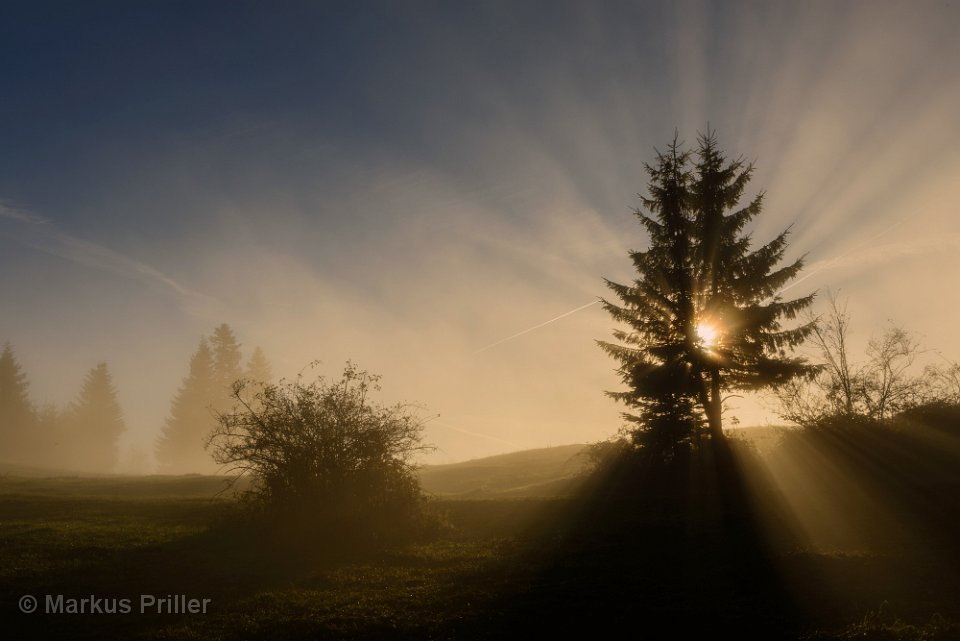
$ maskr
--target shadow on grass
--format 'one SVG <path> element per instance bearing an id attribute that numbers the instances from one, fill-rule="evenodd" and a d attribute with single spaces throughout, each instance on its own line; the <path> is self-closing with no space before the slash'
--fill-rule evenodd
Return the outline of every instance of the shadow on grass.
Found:
<path id="1" fill-rule="evenodd" d="M 886 425 L 840 420 L 820 428 L 789 433 L 765 461 L 771 483 L 779 487 L 785 505 L 802 533 L 803 549 L 782 559 L 782 570 L 816 631 L 810 638 L 941 639 L 960 639 L 960 511 L 960 425 L 939 421 L 933 426 L 916 421 L 899 421 Z"/>
<path id="2" fill-rule="evenodd" d="M 489 602 L 477 616 L 461 622 L 450 634 L 456 638 L 519 638 L 526 635 L 572 634 L 593 638 L 611 637 L 623 630 L 645 633 L 654 630 L 682 639 L 720 631 L 736 632 L 739 638 L 794 638 L 803 622 L 780 578 L 745 485 L 738 460 L 725 442 L 668 465 L 653 467 L 623 456 L 585 485 L 583 495 L 568 504 L 567 509 L 529 530 L 525 564 L 530 571 L 510 589 Z"/>
<path id="3" fill-rule="evenodd" d="M 185 507 L 118 503 L 112 508 L 129 516 L 131 508 L 145 510 L 148 523 L 180 523 L 193 531 L 111 549 L 105 545 L 77 549 L 57 544 L 47 550 L 51 567 L 21 576 L 4 590 L 4 604 L 13 604 L 20 593 L 129 598 L 135 613 L 124 615 L 16 615 L 4 627 L 19 638 L 192 638 L 196 639 L 415 638 L 488 639 L 547 635 L 613 636 L 619 629 L 642 631 L 661 629 L 681 638 L 719 630 L 739 631 L 741 638 L 790 638 L 799 625 L 797 614 L 774 566 L 736 457 L 725 444 L 669 466 L 651 469 L 624 458 L 585 485 L 583 495 L 573 500 L 523 501 L 463 501 L 444 504 L 448 519 L 456 526 L 428 543 L 385 547 L 339 527 L 248 519 L 233 506 L 219 502 L 206 516 Z M 140 595 L 179 595 L 212 601 L 208 615 L 137 613 Z M 24 516 L 36 523 L 70 505 L 26 503 Z M 110 502 L 91 509 L 89 520 L 99 526 L 110 522 Z"/>
<path id="4" fill-rule="evenodd" d="M 657 467 L 622 457 L 586 484 L 581 497 L 527 529 L 526 548 L 513 565 L 522 568 L 510 586 L 452 629 L 452 638 L 498 638 L 553 634 L 605 637 L 627 628 L 641 633 L 657 630 L 683 639 L 726 631 L 744 639 L 960 639 L 960 440 L 941 423 L 934 431 L 915 424 L 894 429 L 844 425 L 836 429 L 790 433 L 770 452 L 759 452 L 747 443 L 730 440 L 703 449 L 684 460 Z"/>

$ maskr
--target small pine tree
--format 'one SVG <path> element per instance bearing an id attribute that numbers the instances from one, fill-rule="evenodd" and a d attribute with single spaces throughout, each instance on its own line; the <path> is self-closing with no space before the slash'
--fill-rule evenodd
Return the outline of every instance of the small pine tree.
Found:
<path id="1" fill-rule="evenodd" d="M 10 344 L 5 342 L 0 359 L 0 460 L 11 462 L 28 462 L 36 450 L 36 421 L 35 410 L 29 399 L 27 378 L 15 356 Z"/>
<path id="2" fill-rule="evenodd" d="M 271 385 L 273 377 L 272 369 L 261 348 L 257 346 L 248 362 L 244 373 L 242 389 L 243 393 L 239 399 L 253 409 L 259 409 L 259 401 L 258 394 L 267 386 Z"/>
<path id="3" fill-rule="evenodd" d="M 118 460 L 118 441 L 125 429 L 122 411 L 117 399 L 117 392 L 106 364 L 102 362 L 89 371 L 83 383 L 77 399 L 70 408 L 69 429 L 74 449 L 75 468 L 107 473 L 114 469 Z"/>
<path id="4" fill-rule="evenodd" d="M 272 382 L 273 377 L 272 368 L 269 362 L 266 358 L 261 348 L 256 346 L 247 364 L 244 376 L 247 380 L 266 385 Z"/>

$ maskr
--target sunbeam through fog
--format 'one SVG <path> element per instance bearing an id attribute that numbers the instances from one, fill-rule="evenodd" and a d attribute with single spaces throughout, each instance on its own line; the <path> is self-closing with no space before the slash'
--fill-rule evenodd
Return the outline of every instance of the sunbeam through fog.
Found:
<path id="1" fill-rule="evenodd" d="M 184 21 L 163 3 L 121 13 L 104 6 L 49 15 L 23 7 L 4 7 L 0 185 L 1 339 L 13 345 L 37 403 L 68 403 L 89 366 L 109 362 L 128 425 L 123 447 L 150 453 L 199 338 L 224 321 L 234 328 L 247 354 L 260 345 L 279 376 L 293 376 L 316 358 L 332 373 L 349 358 L 383 375 L 389 395 L 421 403 L 442 419 L 427 427 L 435 461 L 458 460 L 515 449 L 600 440 L 616 432 L 621 418 L 603 391 L 617 387 L 617 375 L 593 341 L 609 335 L 611 323 L 594 301 L 603 293 L 602 276 L 620 281 L 631 274 L 623 256 L 647 242 L 631 211 L 644 187 L 643 163 L 676 132 L 690 144 L 709 124 L 732 153 L 756 161 L 755 190 L 766 190 L 765 212 L 752 231 L 761 240 L 792 224 L 790 251 L 808 261 L 791 294 L 839 287 L 849 298 L 864 341 L 891 317 L 944 353 L 959 353 L 955 297 L 943 295 L 944 275 L 958 272 L 960 172 L 957 6 L 923 3 L 741 3 L 463 5 L 434 11 L 403 4 L 328 16 L 320 5 L 274 11 L 256 4 L 230 10 L 230 29 L 217 29 L 227 8 L 201 2 Z M 749 397 L 733 401 L 742 426 L 778 421 L 763 403 Z"/>

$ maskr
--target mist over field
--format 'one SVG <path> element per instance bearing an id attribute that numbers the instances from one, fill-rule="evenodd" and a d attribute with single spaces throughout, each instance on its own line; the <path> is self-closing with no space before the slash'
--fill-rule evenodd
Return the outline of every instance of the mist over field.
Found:
<path id="1" fill-rule="evenodd" d="M 643 249 L 646 239 L 631 212 L 645 186 L 643 164 L 677 132 L 690 145 L 709 124 L 731 155 L 757 162 L 749 194 L 766 191 L 764 213 L 750 229 L 759 243 L 792 224 L 789 255 L 806 255 L 807 267 L 789 294 L 839 289 L 848 297 L 858 346 L 894 321 L 917 333 L 931 350 L 957 355 L 956 301 L 943 290 L 958 267 L 958 152 L 957 7 L 933 3 L 683 3 L 578 3 L 436 7 L 412 5 L 344 9 L 298 2 L 281 8 L 250 4 L 43 6 L 12 4 L 1 9 L 3 64 L 0 172 L 0 340 L 11 343 L 37 405 L 74 401 L 86 371 L 103 360 L 111 368 L 126 423 L 121 454 L 151 471 L 153 447 L 199 339 L 224 322 L 233 327 L 246 357 L 260 345 L 278 377 L 291 377 L 318 358 L 326 375 L 335 375 L 348 358 L 382 375 L 386 398 L 421 402 L 428 410 L 427 440 L 439 448 L 425 460 L 447 462 L 520 449 L 604 439 L 618 429 L 620 411 L 602 393 L 619 385 L 612 363 L 593 343 L 610 337 L 611 319 L 595 304 L 498 345 L 499 341 L 589 304 L 605 293 L 601 278 L 630 279 L 629 249 Z M 769 404 L 746 398 L 732 401 L 743 426 L 779 421 Z"/>
<path id="2" fill-rule="evenodd" d="M 960 271 L 960 4 L 947 2 L 561 1 L 458 3 L 202 2 L 0 2 L 0 631 L 16 639 L 458 639 L 666 637 L 833 641 L 952 641 L 960 636 L 960 315 L 954 283 Z"/>

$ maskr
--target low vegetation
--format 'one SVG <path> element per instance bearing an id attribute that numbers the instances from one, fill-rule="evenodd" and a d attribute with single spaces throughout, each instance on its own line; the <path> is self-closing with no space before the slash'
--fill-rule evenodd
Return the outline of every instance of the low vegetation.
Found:
<path id="1" fill-rule="evenodd" d="M 261 383 L 251 396 L 242 380 L 233 387 L 234 410 L 218 414 L 218 424 L 208 439 L 214 460 L 235 475 L 232 480 L 247 479 L 250 485 L 240 494 L 250 509 L 248 516 L 295 530 L 305 541 L 318 536 L 376 540 L 394 539 L 427 526 L 429 521 L 412 457 L 427 448 L 422 442 L 422 421 L 413 407 L 405 405 L 385 406 L 371 398 L 379 389 L 378 378 L 348 362 L 339 380 L 329 381 L 322 377 L 310 382 L 299 379 L 279 384 Z"/>
<path id="2" fill-rule="evenodd" d="M 655 469 L 628 468 L 584 482 L 581 496 L 435 500 L 448 526 L 431 537 L 392 546 L 330 545 L 322 538 L 285 544 L 277 529 L 249 523 L 243 504 L 218 491 L 224 480 L 212 477 L 89 478 L 31 479 L 9 476 L 0 481 L 0 625 L 18 638 L 242 639 L 383 638 L 489 639 L 541 634 L 611 634 L 618 623 L 638 619 L 682 637 L 736 629 L 746 638 L 832 640 L 848 639 L 947 640 L 960 635 L 960 611 L 953 596 L 960 593 L 960 440 L 955 426 L 914 423 L 881 439 L 853 431 L 781 431 L 760 443 L 734 438 L 726 455 L 699 454 Z M 212 599 L 208 614 L 63 615 L 19 612 L 16 605 L 23 594 L 136 598 L 143 593 Z M 475 489 L 483 486 L 482 469 L 492 470 L 487 488 L 510 476 L 519 480 L 530 460 L 562 460 L 574 447 L 475 461 L 459 470 L 471 473 Z M 839 537 L 837 513 L 860 527 Z M 787 474 L 806 467 L 814 471 L 787 483 Z M 625 481 L 631 492 L 615 491 Z"/>

